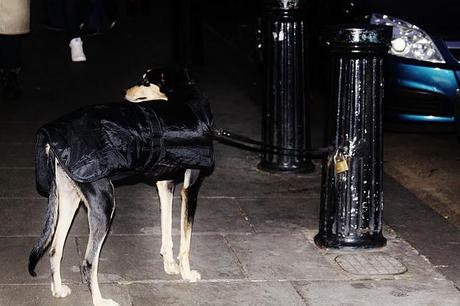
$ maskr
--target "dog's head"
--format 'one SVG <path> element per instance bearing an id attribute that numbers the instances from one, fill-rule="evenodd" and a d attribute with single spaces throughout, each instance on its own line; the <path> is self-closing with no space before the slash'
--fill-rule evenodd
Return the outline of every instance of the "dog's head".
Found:
<path id="1" fill-rule="evenodd" d="M 172 87 L 165 71 L 158 69 L 153 70 L 149 69 L 143 76 L 140 82 L 130 88 L 126 90 L 125 99 L 130 102 L 136 103 L 154 100 L 168 100 L 166 94 L 170 91 Z"/>

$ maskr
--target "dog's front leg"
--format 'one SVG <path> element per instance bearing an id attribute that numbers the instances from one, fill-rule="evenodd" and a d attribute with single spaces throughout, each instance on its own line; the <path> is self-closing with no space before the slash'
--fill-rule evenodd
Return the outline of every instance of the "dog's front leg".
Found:
<path id="1" fill-rule="evenodd" d="M 99 288 L 97 275 L 99 258 L 102 246 L 109 229 L 115 208 L 114 189 L 110 181 L 106 179 L 102 179 L 89 184 L 81 184 L 81 190 L 85 198 L 84 201 L 88 209 L 88 220 L 90 231 L 85 257 L 81 268 L 83 279 L 87 282 L 92 295 L 93 304 L 96 306 L 118 306 L 119 304 L 110 299 L 103 299 Z"/>
<path id="2" fill-rule="evenodd" d="M 160 254 L 162 255 L 163 259 L 164 267 L 164 271 L 168 274 L 176 274 L 180 273 L 178 265 L 174 259 L 173 254 L 172 227 L 172 209 L 174 190 L 175 185 L 173 180 L 166 181 L 159 181 L 156 183 L 158 191 L 160 201 L 161 219 L 161 228 L 162 242 Z"/>
<path id="3" fill-rule="evenodd" d="M 193 170 L 187 169 L 185 173 L 184 184 L 181 193 L 182 198 L 181 211 L 181 240 L 179 256 L 179 263 L 181 275 L 183 279 L 191 282 L 195 282 L 201 279 L 201 276 L 198 271 L 190 269 L 190 265 L 189 261 L 192 229 L 197 202 L 198 191 L 201 185 L 202 179 L 199 175 L 200 174 L 199 170 Z"/>

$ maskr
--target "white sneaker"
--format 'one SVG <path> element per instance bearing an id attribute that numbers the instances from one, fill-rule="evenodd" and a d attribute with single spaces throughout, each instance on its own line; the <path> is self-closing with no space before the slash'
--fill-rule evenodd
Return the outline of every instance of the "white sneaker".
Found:
<path id="1" fill-rule="evenodd" d="M 86 57 L 83 50 L 83 43 L 80 37 L 78 37 L 71 40 L 69 46 L 71 49 L 71 57 L 73 62 L 82 62 L 86 61 Z"/>

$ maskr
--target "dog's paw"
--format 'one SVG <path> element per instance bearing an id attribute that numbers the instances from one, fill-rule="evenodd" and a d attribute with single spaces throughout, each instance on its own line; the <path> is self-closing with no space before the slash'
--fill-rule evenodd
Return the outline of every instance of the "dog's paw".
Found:
<path id="1" fill-rule="evenodd" d="M 57 288 L 55 288 L 53 283 L 51 283 L 51 287 L 52 295 L 57 298 L 64 298 L 71 294 L 71 290 L 68 286 L 64 285 L 62 285 Z"/>
<path id="2" fill-rule="evenodd" d="M 164 271 L 168 274 L 172 275 L 179 274 L 180 272 L 179 266 L 174 260 L 172 261 L 164 261 Z"/>
<path id="3" fill-rule="evenodd" d="M 111 299 L 101 299 L 97 300 L 94 300 L 93 303 L 94 306 L 119 306 L 119 304 L 113 300 Z"/>
<path id="4" fill-rule="evenodd" d="M 191 282 L 197 282 L 195 281 L 201 280 L 201 276 L 199 272 L 195 270 L 191 270 L 191 271 L 183 273 L 182 274 L 183 281 L 184 280 Z"/>

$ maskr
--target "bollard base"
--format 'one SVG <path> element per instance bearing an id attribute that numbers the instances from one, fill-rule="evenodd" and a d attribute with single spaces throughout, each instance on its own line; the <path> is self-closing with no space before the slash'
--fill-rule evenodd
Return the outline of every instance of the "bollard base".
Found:
<path id="1" fill-rule="evenodd" d="M 293 164 L 287 165 L 272 163 L 260 162 L 257 166 L 258 169 L 262 171 L 273 173 L 310 173 L 314 171 L 315 169 L 315 165 L 310 161 L 306 163 L 301 165 L 291 165 Z"/>
<path id="2" fill-rule="evenodd" d="M 385 246 L 387 241 L 382 234 L 370 235 L 365 235 L 358 237 L 346 238 L 334 236 L 328 236 L 325 234 L 319 233 L 314 237 L 314 241 L 317 246 L 321 248 L 349 249 L 362 249 L 377 248 Z"/>

